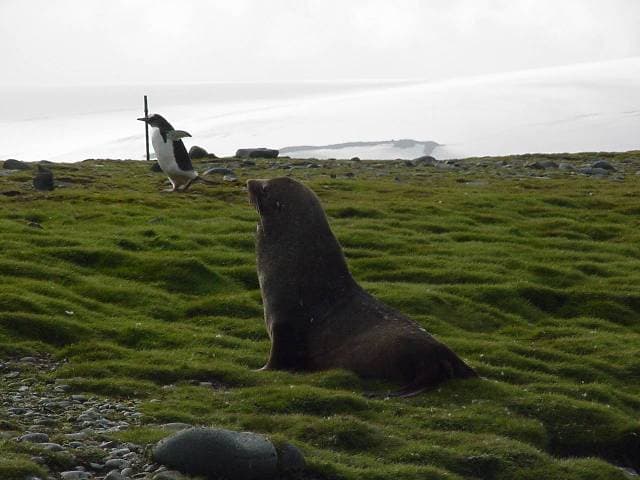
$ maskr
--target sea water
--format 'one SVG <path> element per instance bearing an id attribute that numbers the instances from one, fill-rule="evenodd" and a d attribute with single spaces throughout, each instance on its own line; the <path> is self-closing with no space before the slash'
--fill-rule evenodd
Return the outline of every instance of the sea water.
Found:
<path id="1" fill-rule="evenodd" d="M 300 145 L 320 146 L 348 142 L 408 139 L 438 142 L 433 155 L 440 158 L 514 154 L 532 152 L 621 151 L 640 148 L 640 57 L 622 60 L 433 82 L 417 80 L 386 81 L 280 82 L 269 83 L 229 82 L 203 84 L 157 85 L 26 87 L 0 87 L 0 159 L 43 160 L 72 162 L 90 158 L 144 159 L 145 154 L 144 125 L 135 118 L 142 116 L 142 95 L 148 95 L 150 112 L 163 114 L 177 129 L 189 131 L 193 137 L 184 139 L 186 146 L 198 145 L 220 156 L 232 155 L 238 148 L 255 147 L 279 148 Z M 328 149 L 305 150 L 305 155 L 318 157 L 408 158 L 417 152 L 390 148 L 386 142 L 383 146 L 364 148 L 360 151 Z"/>

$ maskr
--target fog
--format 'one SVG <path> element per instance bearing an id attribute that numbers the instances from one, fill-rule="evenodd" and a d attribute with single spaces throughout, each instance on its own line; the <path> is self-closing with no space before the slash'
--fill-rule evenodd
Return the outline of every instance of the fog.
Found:
<path id="1" fill-rule="evenodd" d="M 4 64 L 0 85 L 48 84 L 65 85 L 88 84 L 137 84 L 227 81 L 319 80 L 399 78 L 430 80 L 615 59 L 640 55 L 640 3 L 636 0 L 391 0 L 218 0 L 214 1 L 124 0 L 1 0 L 0 5 L 0 53 Z"/>

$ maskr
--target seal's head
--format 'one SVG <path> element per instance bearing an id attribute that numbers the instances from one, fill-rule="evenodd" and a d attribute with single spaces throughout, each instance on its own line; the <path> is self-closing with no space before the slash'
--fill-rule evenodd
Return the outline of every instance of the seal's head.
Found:
<path id="1" fill-rule="evenodd" d="M 258 235 L 263 236 L 278 236 L 285 233 L 289 238 L 303 236 L 307 232 L 330 231 L 325 215 L 319 200 L 313 191 L 301 183 L 287 177 L 280 177 L 268 180 L 248 180 L 247 186 L 250 201 L 260 215 L 260 221 L 258 225 Z"/>
<path id="2" fill-rule="evenodd" d="M 259 276 L 262 280 L 263 291 L 272 289 L 275 283 L 284 290 L 290 290 L 294 284 L 296 292 L 304 292 L 303 296 L 308 294 L 321 295 L 329 283 L 332 289 L 341 287 L 351 279 L 340 245 L 331 230 L 320 201 L 313 191 L 301 183 L 288 177 L 281 177 L 268 180 L 248 180 L 247 185 L 250 202 L 254 205 L 260 216 L 257 228 L 256 243 Z M 268 279 L 278 279 L 272 282 Z"/>

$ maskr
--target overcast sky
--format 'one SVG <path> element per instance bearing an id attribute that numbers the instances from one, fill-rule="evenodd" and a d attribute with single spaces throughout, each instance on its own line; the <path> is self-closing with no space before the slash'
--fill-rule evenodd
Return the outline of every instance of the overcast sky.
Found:
<path id="1" fill-rule="evenodd" d="M 237 80 L 255 81 L 282 80 L 413 78 L 435 79 L 640 56 L 640 0 L 187 0 L 0 0 L 0 84 L 95 84 L 162 83 Z"/>

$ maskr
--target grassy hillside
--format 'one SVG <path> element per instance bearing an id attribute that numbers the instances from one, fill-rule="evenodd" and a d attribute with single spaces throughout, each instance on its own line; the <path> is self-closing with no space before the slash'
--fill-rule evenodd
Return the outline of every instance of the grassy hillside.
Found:
<path id="1" fill-rule="evenodd" d="M 537 157 L 469 160 L 464 168 L 407 167 L 404 163 L 328 162 L 324 168 L 277 169 L 260 159 L 255 167 L 220 161 L 234 168 L 241 182 L 196 186 L 186 194 L 160 193 L 165 179 L 143 162 L 92 161 L 51 167 L 64 186 L 48 194 L 32 190 L 29 171 L 0 176 L 0 359 L 46 354 L 67 362 L 42 380 L 61 380 L 80 393 L 139 400 L 143 423 L 115 435 L 120 439 L 143 444 L 168 434 L 157 426 L 171 421 L 256 431 L 291 441 L 307 455 L 311 478 L 380 479 L 624 479 L 627 475 L 617 466 L 640 467 L 640 189 L 640 152 L 608 156 L 619 172 L 601 179 L 563 170 L 539 171 L 521 167 Z M 254 234 L 257 215 L 247 202 L 244 180 L 289 174 L 303 180 L 320 195 L 356 279 L 382 300 L 409 315 L 466 359 L 485 379 L 451 382 L 434 391 L 409 399 L 369 399 L 362 392 L 390 387 L 363 381 L 345 371 L 304 374 L 254 371 L 265 363 L 269 349 L 255 269 Z M 42 472 L 21 444 L 8 440 L 0 444 L 0 478 L 21 478 L 26 471 Z M 27 428 L 18 421 L 0 422 L 9 439 Z M 603 156 L 584 154 L 555 158 L 580 165 Z M 0 420 L 9 406 L 0 405 Z"/>

